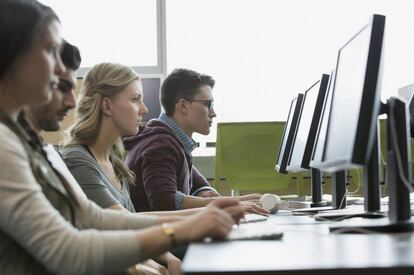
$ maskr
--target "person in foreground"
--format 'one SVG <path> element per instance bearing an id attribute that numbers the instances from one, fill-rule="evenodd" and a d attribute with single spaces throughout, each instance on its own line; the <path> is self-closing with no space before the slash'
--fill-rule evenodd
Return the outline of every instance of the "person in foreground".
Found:
<path id="1" fill-rule="evenodd" d="M 59 81 L 58 88 L 53 91 L 51 101 L 43 105 L 26 108 L 25 113 L 28 120 L 31 124 L 38 135 L 41 131 L 48 132 L 53 132 L 61 129 L 61 123 L 70 110 L 74 108 L 76 104 L 74 94 L 77 83 L 76 78 L 76 71 L 80 65 L 81 59 L 79 51 L 76 47 L 65 41 L 62 46 L 61 57 L 63 63 L 66 68 L 65 72 L 59 75 Z M 168 269 L 152 260 L 148 260 L 129 269 L 142 275 L 168 274 L 180 274 L 181 264 L 179 260 L 170 254 L 165 254 L 163 263 Z M 50 163 L 64 175 L 69 179 L 75 181 L 60 156 L 52 145 L 44 143 L 43 148 L 47 155 Z M 78 188 L 77 193 L 84 192 Z"/>
<path id="2" fill-rule="evenodd" d="M 22 110 L 24 106 L 34 106 L 48 103 L 59 82 L 59 76 L 66 70 L 60 59 L 61 38 L 59 20 L 51 9 L 33 0 L 1 0 L 0 5 L 0 74 L 0 175 L 0 209 L 0 274 L 96 274 L 121 272 L 141 261 L 161 254 L 176 245 L 184 244 L 207 237 L 223 238 L 227 235 L 235 221 L 229 213 L 218 208 L 226 208 L 233 213 L 242 214 L 242 210 L 236 201 L 221 201 L 182 221 L 167 224 L 159 217 L 132 214 L 102 209 L 85 197 L 83 193 L 77 191 L 79 187 L 50 162 L 39 137 L 24 117 Z"/>
<path id="3" fill-rule="evenodd" d="M 196 146 L 192 137 L 193 133 L 209 134 L 213 119 L 216 115 L 213 105 L 213 97 L 212 93 L 215 83 L 212 77 L 186 69 L 175 69 L 164 81 L 161 88 L 161 104 L 165 111 L 158 119 L 150 121 L 142 131 L 136 135 L 124 138 L 123 142 L 128 153 L 126 163 L 135 174 L 135 182 L 131 187 L 131 195 L 132 201 L 137 211 L 150 211 L 187 209 L 205 206 L 219 195 L 209 184 L 205 177 L 201 174 L 193 164 L 192 153 Z M 247 211 L 259 214 L 268 214 L 268 212 L 248 200 L 257 200 L 261 197 L 258 193 L 234 198 L 245 202 L 243 206 Z"/>

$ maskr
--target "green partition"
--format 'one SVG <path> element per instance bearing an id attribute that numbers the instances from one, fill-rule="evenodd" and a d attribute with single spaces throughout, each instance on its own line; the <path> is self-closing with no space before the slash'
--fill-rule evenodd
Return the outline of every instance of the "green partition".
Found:
<path id="1" fill-rule="evenodd" d="M 275 163 L 284 128 L 285 122 L 244 122 L 242 123 L 219 123 L 217 127 L 217 135 L 215 165 L 215 178 L 214 183 L 215 187 L 219 189 L 236 190 L 242 192 L 254 192 L 273 191 L 282 194 L 289 194 L 296 193 L 296 180 L 291 180 L 292 176 L 288 175 L 280 174 L 275 171 Z"/>

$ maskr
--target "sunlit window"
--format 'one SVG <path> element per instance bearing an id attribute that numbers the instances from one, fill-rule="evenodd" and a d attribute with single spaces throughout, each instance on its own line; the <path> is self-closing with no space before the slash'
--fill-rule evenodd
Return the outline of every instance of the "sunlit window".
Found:
<path id="1" fill-rule="evenodd" d="M 216 122 L 233 121 L 273 121 L 286 119 L 290 101 L 298 92 L 303 92 L 324 73 L 330 73 L 335 64 L 338 50 L 357 31 L 365 24 L 373 13 L 387 15 L 384 60 L 384 71 L 382 95 L 383 99 L 396 94 L 397 89 L 414 82 L 414 29 L 411 21 L 414 1 L 406 0 L 334 0 L 197 0 L 167 0 L 167 55 L 168 72 L 177 67 L 185 67 L 212 75 L 216 80 L 215 96 Z M 200 141 L 215 141 L 215 127 L 208 137 L 200 136 L 195 137 Z"/>
<path id="2" fill-rule="evenodd" d="M 52 7 L 58 15 L 62 23 L 63 37 L 80 48 L 82 55 L 82 68 L 89 67 L 101 62 L 116 62 L 135 67 L 157 67 L 159 63 L 157 52 L 159 46 L 157 42 L 157 0 L 131 0 L 113 1 L 91 0 L 73 0 L 69 1 L 55 0 L 41 0 L 41 2 Z"/>

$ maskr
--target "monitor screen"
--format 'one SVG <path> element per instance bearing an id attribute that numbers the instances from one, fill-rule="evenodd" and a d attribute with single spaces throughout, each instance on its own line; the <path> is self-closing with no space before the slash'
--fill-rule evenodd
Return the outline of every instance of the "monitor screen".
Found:
<path id="1" fill-rule="evenodd" d="M 321 170 L 331 172 L 359 167 L 366 165 L 373 146 L 380 105 L 381 57 L 385 20 L 385 16 L 374 15 L 368 24 L 364 27 L 339 50 L 337 60 L 335 77 L 332 89 L 332 99 L 324 149 L 323 153 Z"/>
<path id="2" fill-rule="evenodd" d="M 292 100 L 287 120 L 285 126 L 283 134 L 282 140 L 277 158 L 276 163 L 275 169 L 280 173 L 287 173 L 287 170 L 286 170 L 293 143 L 294 135 L 296 134 L 297 124 L 300 114 L 303 102 L 304 94 L 298 94 L 298 97 Z"/>
<path id="3" fill-rule="evenodd" d="M 297 172 L 305 169 L 309 169 L 309 164 L 312 151 L 314 146 L 317 127 L 319 123 L 329 77 L 329 75 L 323 74 L 321 79 L 316 82 L 304 93 L 304 102 L 298 124 L 297 131 L 294 141 L 291 155 L 289 161 L 288 171 Z"/>
<path id="4" fill-rule="evenodd" d="M 143 99 L 146 106 L 149 112 L 143 116 L 143 122 L 145 123 L 152 119 L 160 117 L 159 116 L 161 111 L 160 98 L 160 94 L 159 96 L 160 91 L 161 79 L 156 77 L 152 78 L 142 78 L 143 91 L 144 95 Z"/>

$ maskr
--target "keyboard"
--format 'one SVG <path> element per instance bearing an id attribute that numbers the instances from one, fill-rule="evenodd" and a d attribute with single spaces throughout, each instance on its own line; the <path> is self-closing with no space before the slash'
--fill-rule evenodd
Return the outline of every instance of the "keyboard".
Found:
<path id="1" fill-rule="evenodd" d="M 229 240 L 277 240 L 282 238 L 283 233 L 277 230 L 277 226 L 266 221 L 261 221 L 263 222 L 245 223 L 238 225 L 234 225 L 232 230 L 229 234 L 227 238 Z"/>
<path id="2" fill-rule="evenodd" d="M 268 216 L 261 215 L 255 214 L 245 214 L 244 218 L 239 222 L 242 223 L 249 223 L 253 222 L 266 221 L 268 218 Z"/>

